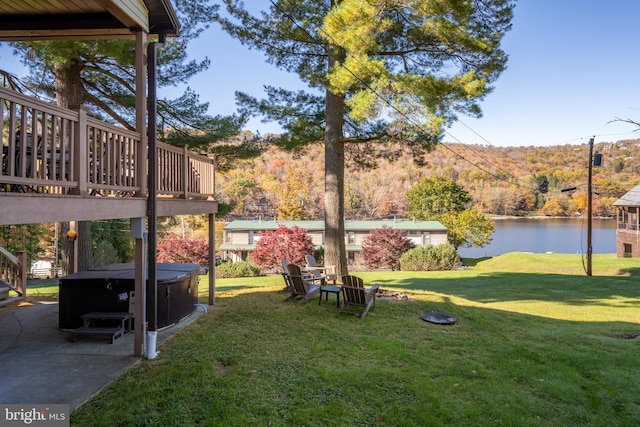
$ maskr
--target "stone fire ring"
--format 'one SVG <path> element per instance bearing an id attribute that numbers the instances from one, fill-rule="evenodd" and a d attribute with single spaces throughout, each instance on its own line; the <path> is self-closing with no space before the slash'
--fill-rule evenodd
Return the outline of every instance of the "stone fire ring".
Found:
<path id="1" fill-rule="evenodd" d="M 447 313 L 436 312 L 430 311 L 432 312 L 426 312 L 421 314 L 420 318 L 425 321 L 430 323 L 442 325 L 452 325 L 457 323 L 457 317 Z"/>

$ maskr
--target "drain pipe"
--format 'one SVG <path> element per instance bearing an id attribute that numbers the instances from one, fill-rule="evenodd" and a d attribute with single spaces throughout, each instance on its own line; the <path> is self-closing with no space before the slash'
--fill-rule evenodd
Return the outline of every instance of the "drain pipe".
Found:
<path id="1" fill-rule="evenodd" d="M 157 271 L 156 267 L 157 245 L 157 96 L 156 57 L 157 47 L 162 47 L 165 42 L 165 35 L 160 33 L 158 42 L 149 42 L 147 49 L 148 91 L 148 199 L 147 215 L 148 219 L 148 270 L 146 286 L 147 305 L 147 346 L 145 354 L 148 359 L 155 359 L 157 355 L 156 347 L 157 337 Z"/>

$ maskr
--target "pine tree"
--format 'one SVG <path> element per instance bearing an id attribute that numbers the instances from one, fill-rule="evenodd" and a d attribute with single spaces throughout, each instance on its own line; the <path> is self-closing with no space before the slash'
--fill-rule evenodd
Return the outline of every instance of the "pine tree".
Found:
<path id="1" fill-rule="evenodd" d="M 91 114 L 104 120 L 116 123 L 130 130 L 135 130 L 135 41 L 130 39 L 111 39 L 107 40 L 12 42 L 16 54 L 22 56 L 31 73 L 26 82 L 38 96 L 48 99 L 56 99 L 58 105 L 65 107 L 69 104 L 81 104 L 89 108 Z M 175 99 L 158 99 L 158 116 L 164 130 L 159 137 L 172 141 L 188 143 L 194 149 L 202 148 L 203 141 L 218 141 L 238 134 L 246 121 L 240 116 L 212 117 L 207 114 L 208 103 L 201 103 L 197 94 L 187 87 L 183 94 Z M 208 58 L 198 61 L 188 58 L 188 44 L 199 36 L 208 27 L 217 8 L 204 2 L 178 1 L 176 7 L 182 25 L 180 36 L 167 38 L 162 48 L 158 48 L 157 71 L 157 88 L 186 84 L 195 75 L 208 69 L 210 62 Z M 27 59 L 28 51 L 35 57 L 33 61 Z"/>
<path id="2" fill-rule="evenodd" d="M 259 100 L 238 92 L 237 97 L 245 113 L 262 115 L 268 120 L 279 122 L 285 132 L 276 141 L 285 148 L 299 149 L 308 144 L 323 142 L 325 149 L 325 227 L 327 263 L 335 265 L 340 276 L 347 273 L 344 237 L 344 176 L 346 156 L 364 165 L 373 166 L 380 155 L 391 159 L 400 154 L 390 143 L 399 142 L 422 163 L 426 154 L 440 139 L 444 128 L 455 120 L 456 113 L 480 116 L 479 101 L 491 91 L 492 85 L 505 67 L 507 57 L 500 48 L 501 37 L 510 29 L 513 5 L 510 0 L 382 2 L 370 0 L 273 0 L 270 9 L 256 17 L 246 10 L 241 0 L 224 0 L 229 17 L 217 16 L 224 29 L 250 47 L 264 51 L 268 62 L 298 75 L 312 90 L 295 92 L 282 88 L 266 87 L 267 99 Z"/>
<path id="3" fill-rule="evenodd" d="M 26 83 L 36 94 L 46 99 L 55 99 L 58 106 L 67 107 L 74 104 L 88 107 L 92 115 L 117 124 L 131 130 L 135 129 L 135 40 L 118 40 L 53 41 L 21 42 L 12 43 L 16 53 L 23 56 L 25 65 L 29 66 L 31 74 Z M 227 144 L 221 144 L 215 149 L 210 146 L 211 142 L 219 141 L 239 133 L 246 120 L 241 116 L 211 117 L 207 114 L 208 104 L 200 102 L 196 94 L 187 87 L 183 95 L 174 100 L 160 99 L 158 105 L 158 113 L 161 123 L 168 128 L 158 137 L 172 143 L 184 143 L 196 151 L 234 153 L 238 157 L 257 154 L 254 143 L 248 140 L 246 144 L 233 144 L 233 149 L 229 149 Z M 158 50 L 158 87 L 186 83 L 195 74 L 205 71 L 209 65 L 209 60 L 196 61 L 187 59 L 187 45 L 208 26 L 217 7 L 201 2 L 182 1 L 177 4 L 182 24 L 181 37 L 167 39 L 164 48 Z M 78 270 L 85 270 L 93 267 L 91 230 L 89 222 L 79 221 L 78 226 L 78 239 L 79 249 Z M 63 270 L 68 266 L 68 242 L 63 240 Z M 27 51 L 35 57 L 35 61 L 27 60 Z M 68 228 L 68 223 L 63 223 L 63 234 Z"/>

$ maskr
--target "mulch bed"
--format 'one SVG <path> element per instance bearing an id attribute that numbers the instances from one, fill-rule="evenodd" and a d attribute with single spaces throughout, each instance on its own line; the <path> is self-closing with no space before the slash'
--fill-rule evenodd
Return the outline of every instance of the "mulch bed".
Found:
<path id="1" fill-rule="evenodd" d="M 638 331 L 633 331 L 629 332 L 620 332 L 612 334 L 613 337 L 624 339 L 640 339 L 640 332 Z"/>
<path id="2" fill-rule="evenodd" d="M 409 300 L 409 297 L 405 294 L 401 292 L 397 291 L 393 291 L 385 289 L 379 288 L 376 292 L 376 298 L 381 299 L 398 300 L 400 301 Z"/>

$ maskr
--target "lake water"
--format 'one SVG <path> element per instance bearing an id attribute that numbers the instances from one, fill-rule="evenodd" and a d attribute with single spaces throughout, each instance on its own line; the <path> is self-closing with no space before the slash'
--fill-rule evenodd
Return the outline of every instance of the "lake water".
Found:
<path id="1" fill-rule="evenodd" d="M 496 219 L 491 243 L 481 248 L 459 248 L 460 257 L 476 258 L 488 256 L 494 256 L 509 252 L 524 252 L 543 253 L 548 252 L 578 254 L 587 252 L 587 219 L 530 219 L 520 218 L 518 219 Z M 594 254 L 616 253 L 616 219 L 592 219 L 592 246 Z"/>

